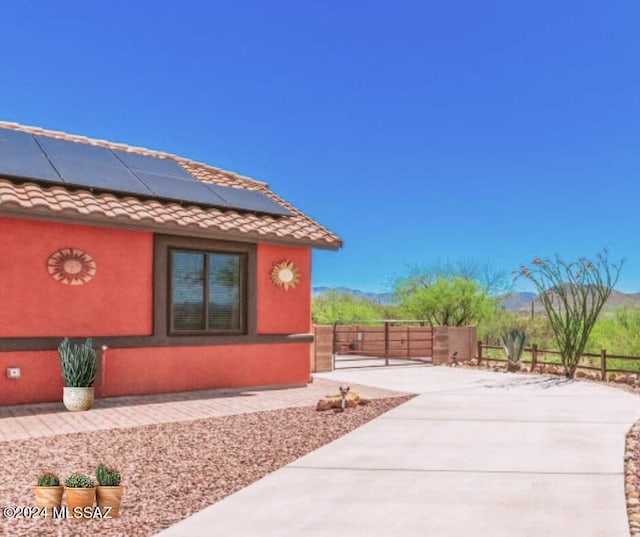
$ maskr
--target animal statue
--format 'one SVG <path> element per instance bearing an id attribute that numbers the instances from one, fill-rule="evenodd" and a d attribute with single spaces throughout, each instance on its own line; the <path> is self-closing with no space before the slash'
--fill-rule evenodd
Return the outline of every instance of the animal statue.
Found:
<path id="1" fill-rule="evenodd" d="M 339 386 L 339 393 L 328 395 L 324 398 L 319 400 L 316 407 L 318 411 L 333 409 L 338 412 L 343 411 L 348 408 L 353 408 L 359 405 L 365 405 L 369 403 L 370 399 L 363 396 L 348 387 L 344 388 Z"/>

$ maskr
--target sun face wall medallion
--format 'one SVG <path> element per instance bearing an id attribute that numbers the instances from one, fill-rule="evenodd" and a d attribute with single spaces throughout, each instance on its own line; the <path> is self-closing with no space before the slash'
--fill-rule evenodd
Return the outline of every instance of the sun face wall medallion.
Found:
<path id="1" fill-rule="evenodd" d="M 300 274 L 298 269 L 292 261 L 286 260 L 275 263 L 274 264 L 271 271 L 271 280 L 273 285 L 277 287 L 284 288 L 285 291 L 290 288 L 294 288 L 298 283 L 300 278 Z"/>
<path id="2" fill-rule="evenodd" d="M 47 269 L 52 278 L 61 283 L 68 285 L 81 285 L 86 283 L 92 279 L 96 272 L 96 264 L 93 258 L 87 253 L 81 250 L 73 248 L 64 248 L 52 253 L 47 262 Z"/>

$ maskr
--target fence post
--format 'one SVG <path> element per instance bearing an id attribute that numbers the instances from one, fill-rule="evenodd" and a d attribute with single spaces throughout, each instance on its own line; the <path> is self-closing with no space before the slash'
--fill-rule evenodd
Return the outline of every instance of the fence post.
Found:
<path id="1" fill-rule="evenodd" d="M 333 323 L 332 345 L 332 371 L 335 371 L 336 367 L 336 349 L 337 345 L 336 341 L 337 335 L 336 333 L 337 323 Z"/>
<path id="2" fill-rule="evenodd" d="M 356 325 L 356 337 L 354 341 L 353 342 L 353 349 L 353 354 L 358 354 L 358 352 L 360 349 L 360 341 L 358 338 L 358 325 Z"/>
<path id="3" fill-rule="evenodd" d="M 385 350 L 385 366 L 389 366 L 389 321 L 385 321 L 384 324 Z"/>
<path id="4" fill-rule="evenodd" d="M 601 349 L 600 358 L 601 356 L 601 380 L 606 381 L 607 366 L 606 361 L 606 349 Z"/>
<path id="5" fill-rule="evenodd" d="M 410 338 L 411 336 L 410 331 L 410 327 L 407 323 L 407 358 L 411 359 L 410 344 Z"/>
<path id="6" fill-rule="evenodd" d="M 532 359 L 531 364 L 531 372 L 534 372 L 537 366 L 537 361 L 538 349 L 537 344 L 532 344 L 531 349 L 531 355 Z"/>
<path id="7" fill-rule="evenodd" d="M 477 344 L 477 364 L 480 365 L 482 360 L 482 341 L 478 341 Z"/>

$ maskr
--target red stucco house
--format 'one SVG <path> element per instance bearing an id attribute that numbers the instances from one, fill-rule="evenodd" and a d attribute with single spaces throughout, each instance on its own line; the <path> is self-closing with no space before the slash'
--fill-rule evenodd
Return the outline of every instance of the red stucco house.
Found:
<path id="1" fill-rule="evenodd" d="M 270 191 L 266 184 L 178 156 L 0 121 L 0 405 L 61 400 L 62 385 L 57 347 L 64 336 L 81 339 L 92 336 L 99 355 L 99 373 L 94 386 L 98 397 L 218 388 L 305 384 L 310 377 L 311 248 L 338 249 L 342 244 L 338 237 Z"/>

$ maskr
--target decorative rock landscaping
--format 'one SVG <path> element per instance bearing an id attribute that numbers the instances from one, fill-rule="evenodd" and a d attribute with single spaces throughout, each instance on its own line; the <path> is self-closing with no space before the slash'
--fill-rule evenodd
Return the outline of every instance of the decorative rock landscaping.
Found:
<path id="1" fill-rule="evenodd" d="M 149 536 L 214 503 L 313 450 L 343 435 L 411 398 L 406 396 L 384 399 L 374 399 L 368 405 L 351 408 L 344 412 L 316 412 L 312 406 L 241 414 L 182 422 L 162 423 L 137 427 L 69 434 L 0 443 L 3 455 L 0 461 L 0 470 L 3 476 L 2 497 L 5 505 L 25 506 L 34 505 L 32 482 L 40 473 L 51 470 L 66 475 L 74 471 L 92 471 L 97 460 L 107 460 L 121 471 L 126 491 L 119 518 L 112 520 L 89 520 L 79 525 L 66 520 L 47 520 L 9 519 L 1 521 L 0 534 L 15 537 L 37 535 L 41 537 L 63 535 L 67 537 L 91 535 L 110 536 Z"/>

